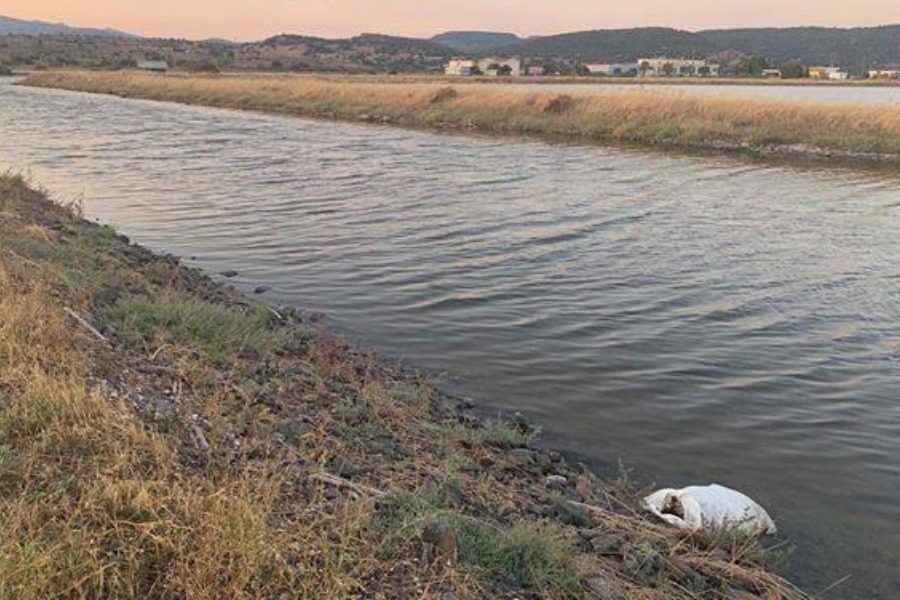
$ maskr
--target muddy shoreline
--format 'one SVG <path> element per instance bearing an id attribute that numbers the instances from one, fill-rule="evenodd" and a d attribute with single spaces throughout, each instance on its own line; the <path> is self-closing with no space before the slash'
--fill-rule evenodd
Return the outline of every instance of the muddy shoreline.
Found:
<path id="1" fill-rule="evenodd" d="M 1 549 L 13 568 L 34 570 L 28 586 L 0 577 L 0 591 L 34 599 L 67 589 L 90 595 L 116 595 L 126 588 L 145 597 L 176 597 L 201 580 L 207 598 L 235 593 L 261 598 L 296 592 L 310 597 L 543 598 L 806 598 L 804 594 L 771 571 L 772 554 L 755 541 L 726 536 L 688 535 L 656 523 L 636 507 L 641 493 L 625 481 L 603 481 L 582 464 L 536 442 L 534 428 L 520 418 L 487 419 L 474 403 L 439 392 L 424 373 L 379 358 L 332 335 L 304 311 L 264 304 L 169 256 L 156 255 L 108 227 L 90 223 L 15 177 L 0 177 L 0 291 L 11 319 L 0 331 L 0 394 L 6 446 L 44 475 L 34 481 L 9 484 L 5 494 L 30 510 L 4 514 L 23 542 L 47 551 L 36 567 L 21 546 Z M 129 491 L 92 505 L 94 484 L 106 489 L 142 487 L 140 506 L 155 506 L 151 537 Z M 50 420 L 22 420 L 37 380 L 50 400 Z M 88 536 L 73 538 L 64 556 L 82 556 L 61 576 L 51 541 L 70 538 L 77 527 L 87 527 Z M 94 571 L 97 547 L 124 557 L 109 567 Z M 50 453 L 39 443 L 49 435 L 62 451 L 81 438 L 77 452 Z M 31 306 L 45 318 L 37 328 L 13 307 Z M 128 446 L 111 439 L 126 426 L 134 429 Z M 144 444 L 166 459 L 127 450 Z M 217 521 L 224 516 L 245 526 L 238 532 Z M 43 362 L 51 346 L 64 353 L 52 363 Z M 199 510 L 224 498 L 231 509 Z M 49 517 L 55 525 L 53 537 L 38 524 Z M 247 546 L 246 527 L 264 544 Z M 45 488 L 63 493 L 30 495 Z M 78 485 L 59 486 L 74 477 Z"/>

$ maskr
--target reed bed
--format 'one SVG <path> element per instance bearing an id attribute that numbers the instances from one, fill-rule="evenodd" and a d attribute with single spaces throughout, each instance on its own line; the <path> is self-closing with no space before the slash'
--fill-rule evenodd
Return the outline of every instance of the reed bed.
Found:
<path id="1" fill-rule="evenodd" d="M 900 109 L 857 105 L 840 106 L 744 99 L 708 98 L 670 92 L 638 91 L 563 94 L 504 86 L 462 84 L 453 86 L 430 83 L 391 83 L 391 79 L 364 82 L 351 78 L 255 75 L 166 75 L 125 72 L 62 71 L 35 73 L 25 80 L 26 85 L 229 108 L 244 109 L 312 117 L 384 123 L 413 127 L 518 135 L 533 135 L 581 141 L 611 142 L 674 148 L 726 151 L 760 155 L 800 156 L 821 159 L 854 159 L 900 162 Z"/>

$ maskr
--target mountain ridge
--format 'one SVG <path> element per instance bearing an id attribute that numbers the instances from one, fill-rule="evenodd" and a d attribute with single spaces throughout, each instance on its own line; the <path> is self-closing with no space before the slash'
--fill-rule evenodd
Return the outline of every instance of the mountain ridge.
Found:
<path id="1" fill-rule="evenodd" d="M 81 35 L 103 37 L 141 37 L 129 33 L 108 28 L 100 28 L 71 26 L 63 23 L 54 23 L 37 20 L 26 20 L 0 15 L 0 35 Z"/>
<path id="2" fill-rule="evenodd" d="M 859 74 L 868 68 L 900 68 L 900 24 L 845 28 L 835 27 L 785 27 L 714 29 L 690 31 L 667 27 L 643 27 L 624 29 L 595 29 L 524 38 L 513 33 L 498 31 L 447 31 L 428 38 L 415 38 L 367 32 L 350 38 L 334 39 L 298 34 L 283 34 L 252 42 L 203 41 L 145 38 L 110 29 L 80 27 L 0 16 L 0 37 L 5 38 L 6 52 L 0 52 L 0 62 L 27 64 L 49 67 L 87 65 L 126 66 L 144 55 L 170 59 L 175 64 L 203 62 L 223 68 L 277 70 L 346 70 L 364 72 L 390 71 L 407 72 L 440 70 L 440 61 L 453 56 L 485 57 L 493 55 L 573 62 L 631 62 L 647 56 L 707 57 L 726 62 L 746 56 L 762 56 L 775 66 L 795 62 L 809 65 L 826 64 L 844 67 Z M 105 39 L 104 48 L 95 48 L 82 40 L 87 36 Z"/>

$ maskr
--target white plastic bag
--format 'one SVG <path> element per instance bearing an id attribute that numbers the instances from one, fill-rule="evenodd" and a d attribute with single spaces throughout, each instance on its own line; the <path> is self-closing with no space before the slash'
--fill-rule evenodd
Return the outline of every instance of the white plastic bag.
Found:
<path id="1" fill-rule="evenodd" d="M 644 498 L 644 506 L 651 512 L 663 520 L 682 529 L 697 530 L 714 530 L 732 528 L 749 535 L 774 534 L 777 529 L 772 519 L 760 505 L 745 495 L 735 490 L 716 484 L 706 486 L 691 486 L 679 490 L 671 489 L 662 489 Z"/>

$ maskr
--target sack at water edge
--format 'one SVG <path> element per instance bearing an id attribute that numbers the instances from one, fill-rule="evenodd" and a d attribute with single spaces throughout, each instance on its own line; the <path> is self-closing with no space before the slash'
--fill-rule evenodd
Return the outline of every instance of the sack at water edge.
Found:
<path id="1" fill-rule="evenodd" d="M 651 512 L 663 520 L 677 527 L 694 531 L 701 530 L 717 530 L 733 528 L 742 533 L 752 535 L 773 534 L 777 532 L 776 525 L 765 510 L 753 500 L 738 491 L 716 484 L 706 486 L 692 486 L 681 489 L 662 489 L 644 498 L 644 506 Z"/>

